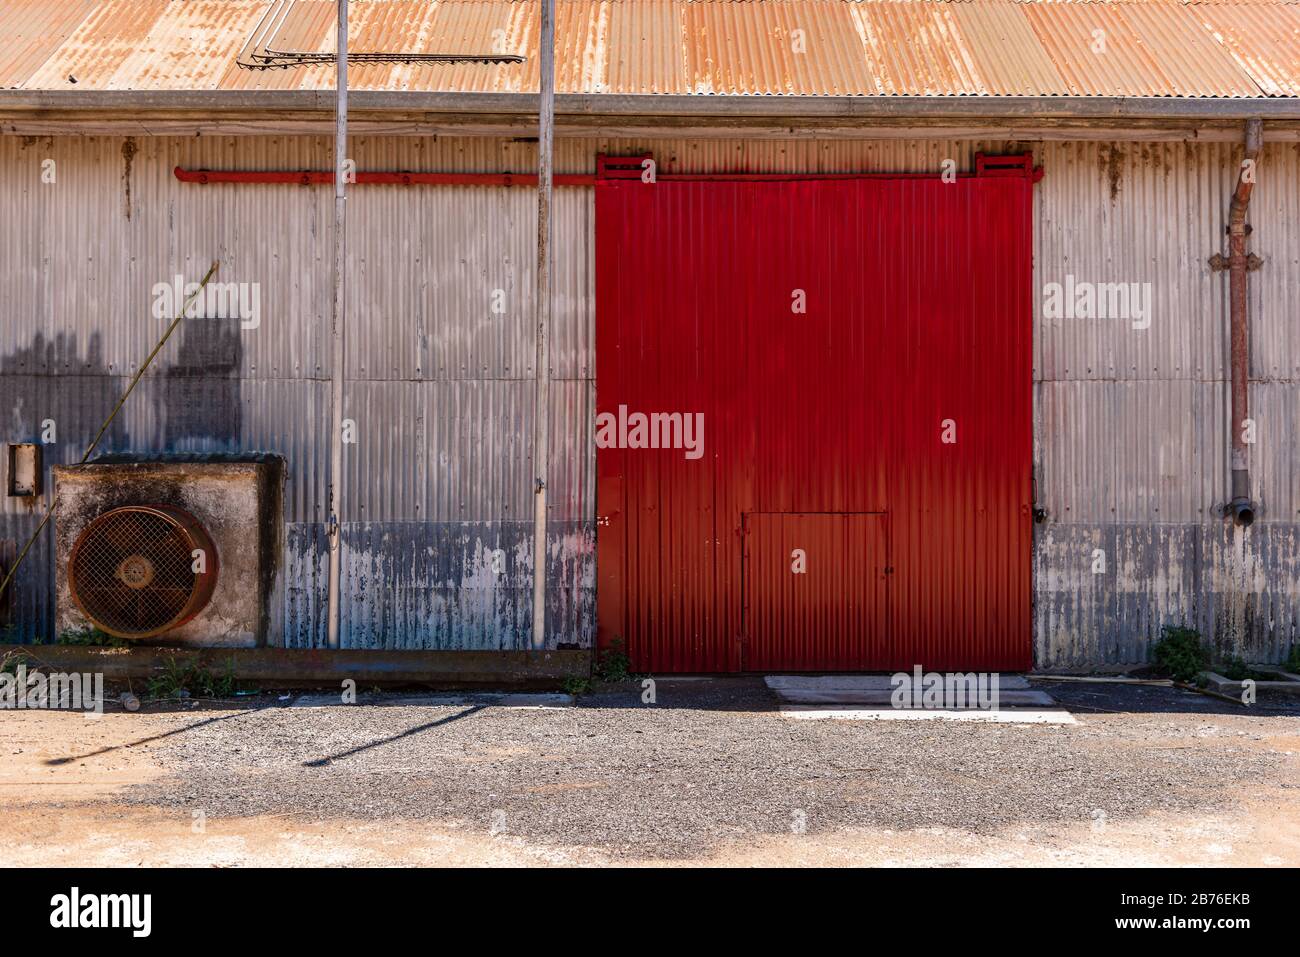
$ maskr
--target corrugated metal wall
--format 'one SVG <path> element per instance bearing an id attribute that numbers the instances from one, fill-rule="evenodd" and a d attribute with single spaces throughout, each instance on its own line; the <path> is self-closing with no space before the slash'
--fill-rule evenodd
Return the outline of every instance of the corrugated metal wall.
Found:
<path id="1" fill-rule="evenodd" d="M 1300 264 L 1300 152 L 1294 144 L 1270 144 L 1259 163 L 1259 184 L 1251 204 L 1252 248 L 1265 263 L 1250 279 L 1252 411 L 1259 437 L 1250 452 L 1254 493 L 1260 505 L 1259 522 L 1249 530 L 1236 529 L 1219 518 L 1227 496 L 1228 396 L 1227 277 L 1208 268 L 1207 258 L 1223 249 L 1228 203 L 1241 153 L 1233 144 L 1121 144 L 1056 144 L 1041 151 L 1047 175 L 1039 190 L 1037 232 L 1037 284 L 1078 280 L 1150 284 L 1153 308 L 1148 329 L 1120 319 L 1044 319 L 1041 295 L 1036 316 L 1036 423 L 1040 501 L 1050 518 L 1039 530 L 1036 552 L 1036 663 L 1045 668 L 1140 662 L 1163 623 L 1184 623 L 1198 627 L 1225 651 L 1257 660 L 1279 660 L 1300 637 L 1300 481 L 1296 466 L 1300 407 L 1297 298 Z M 1096 549 L 1106 557 L 1105 570 L 1093 572 Z"/>
<path id="2" fill-rule="evenodd" d="M 46 464 L 75 461 L 166 324 L 151 315 L 153 285 L 177 275 L 194 282 L 219 257 L 221 281 L 258 284 L 260 325 L 242 331 L 238 320 L 188 319 L 143 381 L 103 446 L 103 451 L 269 451 L 288 459 L 285 640 L 293 646 L 322 646 L 326 555 L 323 536 L 328 455 L 328 327 L 330 312 L 330 195 L 324 188 L 183 185 L 172 167 L 315 168 L 330 164 L 326 140 L 1 139 L 0 145 L 6 227 L 0 234 L 0 409 L 5 410 L 3 441 L 36 440 L 47 418 L 58 428 Z M 345 502 L 345 647 L 527 648 L 531 626 L 532 277 L 535 194 L 526 189 L 357 189 L 349 198 L 350 316 L 346 416 L 356 421 L 357 445 L 348 447 Z M 550 642 L 589 645 L 594 631 L 594 459 L 589 442 L 592 412 L 592 208 L 588 193 L 562 189 L 557 196 L 558 255 L 552 402 Z M 531 147 L 483 141 L 455 144 L 396 139 L 355 143 L 360 168 L 499 169 L 526 165 Z M 19 582 L 18 634 L 24 641 L 49 637 L 50 555 L 37 554 Z M 6 499 L 2 540 L 19 541 L 35 526 L 36 514 L 17 499 Z M 54 159 L 55 183 L 40 179 L 45 159 Z"/>
<path id="3" fill-rule="evenodd" d="M 1253 411 L 1260 428 L 1251 463 L 1261 509 L 1258 524 L 1243 533 L 1218 518 L 1227 485 L 1226 278 L 1205 266 L 1221 243 L 1239 149 L 1230 145 L 1056 143 L 1034 147 L 1047 175 L 1036 189 L 1035 466 L 1046 523 L 1037 527 L 1035 549 L 1036 661 L 1043 668 L 1141 662 L 1161 623 L 1187 621 L 1249 658 L 1279 658 L 1300 634 L 1300 446 L 1292 436 L 1299 418 L 1300 152 L 1293 143 L 1266 146 L 1251 210 L 1253 248 L 1266 262 L 1251 278 Z M 329 192 L 327 188 L 183 185 L 173 179 L 172 166 L 259 169 L 328 168 L 331 144 L 323 138 L 24 138 L 0 136 L 0 309 L 0 442 L 37 439 L 44 418 L 58 425 L 46 463 L 74 461 L 162 327 L 150 314 L 152 285 L 179 273 L 194 281 L 219 256 L 222 280 L 260 283 L 262 325 L 241 333 L 234 322 L 198 319 L 184 324 L 106 442 L 108 450 L 254 450 L 282 452 L 289 459 L 286 634 L 295 646 L 322 644 L 324 474 L 328 453 Z M 533 196 L 521 189 L 359 187 L 350 201 L 352 279 L 348 415 L 358 420 L 360 445 L 349 454 L 346 590 L 349 647 L 526 648 L 530 615 L 529 491 Z M 593 218 L 590 190 L 557 191 L 557 291 L 553 403 L 552 640 L 589 645 L 594 627 Z M 652 150 L 665 171 L 927 171 L 949 158 L 968 170 L 976 150 L 1011 153 L 1033 143 L 666 139 L 558 142 L 558 172 L 591 172 L 595 153 Z M 528 171 L 534 146 L 502 140 L 363 137 L 351 150 L 361 169 Z M 1080 281 L 1150 283 L 1154 307 L 1149 329 L 1120 320 L 1043 319 L 1041 289 L 1069 275 Z M 18 637 L 47 637 L 51 555 L 38 550 L 17 594 Z M 21 539 L 36 521 L 20 500 L 4 499 L 0 542 Z M 504 576 L 490 571 L 494 548 L 508 556 Z M 40 180 L 45 159 L 55 160 L 56 183 Z M 1096 548 L 1107 557 L 1106 571 L 1093 573 Z M 493 312 L 493 291 L 503 291 L 504 313 Z"/>

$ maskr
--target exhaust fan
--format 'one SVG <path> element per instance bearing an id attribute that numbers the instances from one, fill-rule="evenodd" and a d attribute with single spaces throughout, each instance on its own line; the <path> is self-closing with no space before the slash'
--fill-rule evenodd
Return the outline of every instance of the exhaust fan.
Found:
<path id="1" fill-rule="evenodd" d="M 87 619 L 102 631 L 121 638 L 149 638 L 189 622 L 207 606 L 217 585 L 218 555 L 209 535 L 196 518 L 177 507 L 162 505 L 119 507 L 98 516 L 82 531 L 73 547 L 67 571 L 70 594 Z"/>
<path id="2" fill-rule="evenodd" d="M 92 628 L 139 644 L 190 647 L 252 647 L 282 644 L 282 616 L 276 610 L 283 599 L 281 576 L 283 461 L 273 455 L 225 456 L 176 455 L 154 459 L 119 454 L 84 465 L 54 467 L 55 493 L 60 503 L 55 525 L 56 635 Z"/>

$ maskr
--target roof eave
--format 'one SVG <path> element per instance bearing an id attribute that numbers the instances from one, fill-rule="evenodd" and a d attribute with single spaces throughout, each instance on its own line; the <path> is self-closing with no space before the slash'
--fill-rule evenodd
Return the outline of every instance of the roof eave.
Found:
<path id="1" fill-rule="evenodd" d="M 556 113 L 565 116 L 636 117 L 696 117 L 724 124 L 728 119 L 797 117 L 803 119 L 944 118 L 970 120 L 1081 118 L 1107 119 L 1240 120 L 1252 118 L 1300 121 L 1300 97 L 1207 98 L 1080 96 L 870 96 L 603 94 L 567 93 L 556 96 Z M 0 90 L 0 111 L 29 112 L 58 111 L 132 111 L 136 112 L 205 111 L 244 113 L 333 111 L 335 98 L 333 90 L 284 90 L 142 91 L 120 90 Z M 535 115 L 538 97 L 528 93 L 478 93 L 350 90 L 349 110 L 360 113 L 409 113 Z"/>

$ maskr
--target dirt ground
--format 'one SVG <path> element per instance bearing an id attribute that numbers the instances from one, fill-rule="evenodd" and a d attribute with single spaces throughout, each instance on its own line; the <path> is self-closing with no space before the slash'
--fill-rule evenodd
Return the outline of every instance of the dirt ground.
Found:
<path id="1" fill-rule="evenodd" d="M 780 715 L 760 683 L 662 683 L 657 706 L 642 705 L 634 689 L 592 696 L 573 708 L 527 709 L 477 705 L 405 705 L 394 695 L 350 707 L 302 708 L 273 694 L 233 701 L 148 706 L 136 714 L 112 708 L 98 720 L 52 711 L 0 713 L 0 836 L 10 866 L 489 865 L 1103 865 L 1300 865 L 1300 714 L 1285 702 L 1250 709 L 1174 689 L 1052 685 L 1080 723 L 1067 726 L 791 720 Z"/>

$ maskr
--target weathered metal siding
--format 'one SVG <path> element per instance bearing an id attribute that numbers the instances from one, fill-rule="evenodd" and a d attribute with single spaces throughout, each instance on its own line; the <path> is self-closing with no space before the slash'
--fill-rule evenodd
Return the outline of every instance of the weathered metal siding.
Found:
<path id="1" fill-rule="evenodd" d="M 1219 517 L 1227 496 L 1228 394 L 1227 277 L 1208 268 L 1207 259 L 1222 250 L 1227 207 L 1242 151 L 1232 144 L 1059 144 L 1039 150 L 1047 175 L 1039 188 L 1036 236 L 1036 419 L 1039 502 L 1049 517 L 1039 528 L 1035 555 L 1037 665 L 1046 669 L 1141 663 L 1163 624 L 1197 626 L 1224 651 L 1259 660 L 1279 660 L 1300 637 L 1300 491 L 1296 424 L 1300 419 L 1295 288 L 1300 279 L 1300 150 L 1279 143 L 1265 147 L 1250 213 L 1252 250 L 1264 259 L 1263 269 L 1250 275 L 1252 410 L 1260 438 L 1250 451 L 1253 489 L 1261 510 L 1252 529 L 1236 529 Z M 1070 274 L 1078 281 L 1148 283 L 1153 297 L 1149 328 L 1121 319 L 1046 319 L 1041 288 Z"/>
<path id="2" fill-rule="evenodd" d="M 1251 278 L 1252 409 L 1261 433 L 1250 459 L 1260 518 L 1247 532 L 1225 527 L 1217 514 L 1227 490 L 1226 279 L 1205 264 L 1220 247 L 1239 148 L 1216 144 L 1062 143 L 1034 147 L 1047 176 L 1035 189 L 1035 468 L 1047 522 L 1035 528 L 1035 658 L 1040 667 L 1086 667 L 1139 662 L 1163 623 L 1187 621 L 1248 657 L 1279 658 L 1300 635 L 1300 388 L 1300 325 L 1295 321 L 1300 270 L 1300 157 L 1294 145 L 1267 144 L 1251 208 L 1252 247 L 1266 262 Z M 0 139 L 0 204 L 9 220 L 0 237 L 0 401 L 7 442 L 37 437 L 44 417 L 59 423 L 46 463 L 74 461 L 161 328 L 149 315 L 151 285 L 180 271 L 193 280 L 220 254 L 223 279 L 261 282 L 263 325 L 241 334 L 227 322 L 185 323 L 109 437 L 108 449 L 257 449 L 283 452 L 289 461 L 286 632 L 298 646 L 322 643 L 311 627 L 324 593 L 323 496 L 327 456 L 328 188 L 179 185 L 172 166 L 265 169 L 328 168 L 329 140 L 286 137 L 138 139 L 125 152 L 122 138 Z M 529 616 L 527 525 L 532 197 L 527 190 L 367 187 L 352 192 L 353 316 L 348 415 L 364 410 L 364 449 L 350 457 L 347 599 L 360 616 L 350 644 L 402 647 L 526 647 Z M 594 614 L 592 397 L 594 312 L 591 190 L 557 190 L 557 289 L 552 462 L 567 469 L 554 493 L 557 633 L 589 642 Z M 945 157 L 969 170 L 975 151 L 1010 152 L 1026 144 L 989 141 L 559 140 L 556 172 L 592 172 L 595 152 L 654 151 L 663 169 L 696 172 L 891 172 L 937 170 Z M 504 140 L 361 137 L 352 149 L 361 169 L 528 171 L 534 147 Z M 1114 320 L 1043 320 L 1041 286 L 1069 274 L 1092 281 L 1151 282 L 1156 310 L 1146 331 Z M 20 583 L 17 619 L 26 638 L 47 634 L 51 560 L 41 546 Z M 36 521 L 19 500 L 2 499 L 0 541 L 24 538 Z M 507 574 L 486 579 L 481 555 L 490 547 L 507 552 Z M 505 289 L 508 312 L 491 314 L 488 293 Z M 45 158 L 57 160 L 57 185 L 39 181 Z M 1090 571 L 1097 547 L 1107 554 L 1107 573 Z"/>
<path id="3" fill-rule="evenodd" d="M 0 299 L 7 304 L 0 330 L 0 407 L 6 411 L 4 441 L 36 440 L 45 419 L 55 420 L 58 439 L 46 449 L 46 464 L 75 461 L 167 323 L 151 315 L 154 283 L 199 279 L 214 257 L 221 259 L 219 281 L 256 283 L 260 296 L 260 323 L 243 331 L 235 318 L 184 321 L 119 418 L 102 451 L 270 451 L 287 458 L 287 641 L 302 647 L 321 644 L 324 495 L 328 461 L 329 190 L 297 187 L 198 187 L 177 182 L 172 167 L 310 168 L 329 164 L 327 140 L 22 139 L 0 138 L 6 228 L 0 235 Z M 363 189 L 351 193 L 347 417 L 356 420 L 357 443 L 345 457 L 346 647 L 527 648 L 531 620 L 532 244 L 535 198 L 529 189 Z M 568 188 L 557 194 L 557 263 L 552 376 L 552 643 L 589 644 L 594 625 L 593 463 L 588 426 L 592 413 L 591 196 Z M 357 140 L 352 153 L 361 167 L 496 170 L 531 164 L 533 147 L 497 141 Z M 48 561 L 39 553 L 20 581 L 23 638 L 48 637 Z M 36 516 L 18 500 L 6 498 L 3 540 L 22 540 Z M 42 161 L 54 160 L 55 183 L 41 183 Z"/>

